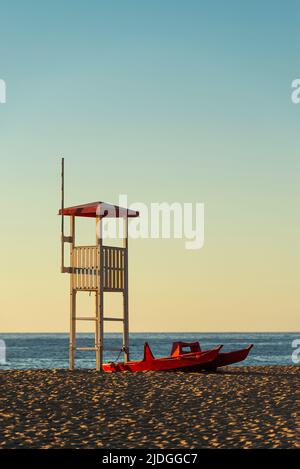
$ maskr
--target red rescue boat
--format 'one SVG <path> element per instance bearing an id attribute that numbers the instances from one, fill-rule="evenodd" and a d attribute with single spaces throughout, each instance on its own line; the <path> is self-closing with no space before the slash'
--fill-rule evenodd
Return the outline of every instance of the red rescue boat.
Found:
<path id="1" fill-rule="evenodd" d="M 187 352 L 180 354 L 172 354 L 168 357 L 158 358 L 154 357 L 147 341 L 144 345 L 144 356 L 143 360 L 139 361 L 118 362 L 116 363 L 112 362 L 101 365 L 104 372 L 122 372 L 126 371 L 133 372 L 158 371 L 188 371 L 197 367 L 202 367 L 214 362 L 218 356 L 222 346 L 222 344 L 214 349 L 205 351 L 201 351 L 199 345 L 199 350 L 195 351 Z"/>
<path id="2" fill-rule="evenodd" d="M 246 359 L 252 348 L 254 344 L 250 344 L 249 346 L 243 349 L 236 350 L 229 352 L 218 353 L 214 359 L 208 363 L 197 365 L 193 368 L 196 370 L 201 370 L 216 371 L 216 369 L 220 367 L 229 365 L 240 362 Z M 174 342 L 172 347 L 171 356 L 183 356 L 186 354 L 190 356 L 192 353 L 196 354 L 202 351 L 199 342 Z"/>

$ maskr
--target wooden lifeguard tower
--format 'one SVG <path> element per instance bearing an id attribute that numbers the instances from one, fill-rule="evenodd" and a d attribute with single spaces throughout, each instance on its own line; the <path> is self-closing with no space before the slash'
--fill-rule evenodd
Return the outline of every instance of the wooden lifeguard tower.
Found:
<path id="1" fill-rule="evenodd" d="M 75 350 L 95 350 L 96 358 L 96 369 L 102 371 L 104 344 L 104 321 L 121 321 L 123 325 L 123 344 L 119 350 L 124 353 L 124 362 L 129 361 L 129 318 L 128 295 L 128 218 L 140 216 L 138 212 L 100 201 L 66 208 L 64 206 L 64 158 L 62 164 L 61 208 L 58 213 L 61 217 L 61 272 L 70 274 L 70 333 L 69 368 L 73 371 L 75 364 Z M 75 221 L 77 217 L 83 217 L 96 218 L 96 240 L 95 245 L 85 246 L 76 246 L 75 241 Z M 103 218 L 122 218 L 125 225 L 123 243 L 122 247 L 103 245 Z M 92 321 L 95 325 L 95 347 L 76 347 L 76 321 Z M 123 297 L 123 317 L 106 317 L 104 313 L 104 292 L 121 292 Z M 93 292 L 95 296 L 95 313 L 91 316 L 76 316 L 76 298 L 77 292 Z M 70 244 L 70 266 L 65 268 L 64 253 L 65 242 Z M 64 230 L 64 216 L 70 216 L 70 235 L 65 237 Z"/>

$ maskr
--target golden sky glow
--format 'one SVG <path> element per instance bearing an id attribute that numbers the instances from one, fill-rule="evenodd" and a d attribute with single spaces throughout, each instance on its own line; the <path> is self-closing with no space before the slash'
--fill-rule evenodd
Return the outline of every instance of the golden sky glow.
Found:
<path id="1" fill-rule="evenodd" d="M 218 10 L 208 2 L 192 2 L 189 9 L 184 2 L 141 2 L 138 7 L 131 2 L 120 2 L 118 10 L 108 3 L 94 2 L 92 11 L 79 2 L 69 18 L 69 8 L 53 0 L 45 12 L 43 4 L 19 4 L 18 15 L 10 2 L 1 7 L 0 55 L 1 59 L 0 77 L 7 84 L 7 103 L 0 105 L 1 240 L 0 247 L 0 332 L 67 331 L 69 327 L 69 278 L 60 274 L 60 220 L 56 214 L 60 204 L 60 157 L 64 155 L 66 163 L 66 205 L 72 205 L 100 200 L 117 204 L 119 194 L 127 194 L 129 202 L 203 202 L 205 206 L 205 245 L 198 251 L 186 251 L 182 240 L 139 240 L 130 242 L 129 263 L 130 331 L 299 331 L 299 201 L 299 143 L 300 107 L 290 103 L 290 85 L 299 73 L 299 61 L 292 47 L 299 35 L 299 16 L 283 6 L 271 8 L 256 1 L 240 6 L 219 2 Z M 87 295 L 83 309 L 94 303 Z M 95 239 L 93 224 L 89 236 Z"/>

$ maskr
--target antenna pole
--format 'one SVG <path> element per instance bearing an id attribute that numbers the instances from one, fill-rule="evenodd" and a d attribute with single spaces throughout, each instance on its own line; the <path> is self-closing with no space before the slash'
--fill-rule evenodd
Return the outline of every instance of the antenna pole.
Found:
<path id="1" fill-rule="evenodd" d="M 63 273 L 65 272 L 64 265 L 64 158 L 62 158 L 61 161 L 61 272 Z"/>

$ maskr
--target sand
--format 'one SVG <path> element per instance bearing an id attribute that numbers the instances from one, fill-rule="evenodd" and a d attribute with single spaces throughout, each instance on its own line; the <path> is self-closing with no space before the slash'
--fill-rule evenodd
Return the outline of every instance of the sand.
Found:
<path id="1" fill-rule="evenodd" d="M 299 448 L 299 428 L 296 432 L 297 412 L 296 402 L 299 395 L 299 366 L 261 366 L 257 367 L 227 367 L 216 373 L 134 373 L 99 374 L 95 371 L 39 370 L 17 371 L 1 371 L 0 433 L 0 444 L 2 448 L 178 448 Z"/>

